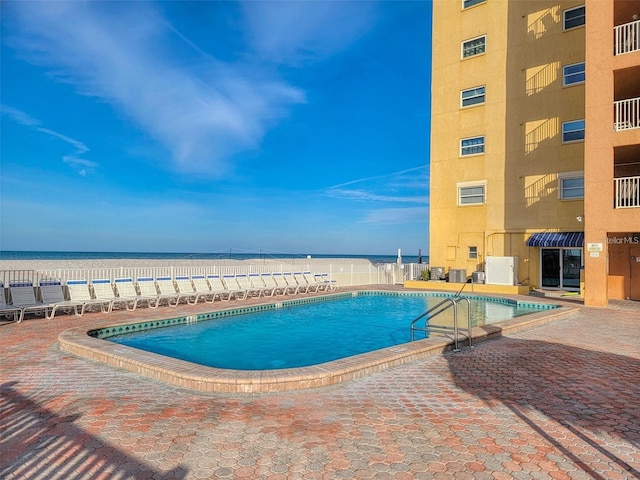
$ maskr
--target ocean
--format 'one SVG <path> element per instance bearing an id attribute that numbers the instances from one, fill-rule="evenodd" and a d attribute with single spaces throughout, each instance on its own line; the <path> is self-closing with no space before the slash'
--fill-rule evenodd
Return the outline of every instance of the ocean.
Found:
<path id="1" fill-rule="evenodd" d="M 396 263 L 398 255 L 367 255 L 345 254 L 298 254 L 263 252 L 248 252 L 238 253 L 233 251 L 208 253 L 176 253 L 154 252 L 73 252 L 51 251 L 0 251 L 0 260 L 81 260 L 104 259 L 194 259 L 212 260 L 219 259 L 246 260 L 251 259 L 303 259 L 309 255 L 313 258 L 348 258 L 369 259 L 373 264 L 388 263 Z M 402 255 L 402 263 L 420 263 L 419 255 Z M 422 263 L 428 263 L 428 256 L 422 254 Z"/>

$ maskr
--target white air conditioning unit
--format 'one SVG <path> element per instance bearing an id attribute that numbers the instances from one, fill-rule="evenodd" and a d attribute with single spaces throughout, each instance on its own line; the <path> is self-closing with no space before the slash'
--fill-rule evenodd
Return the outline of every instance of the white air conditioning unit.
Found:
<path id="1" fill-rule="evenodd" d="M 444 273 L 444 267 L 431 267 L 430 270 L 430 279 L 433 280 L 441 280 L 445 278 Z"/>
<path id="2" fill-rule="evenodd" d="M 449 282 L 454 283 L 466 283 L 467 279 L 466 269 L 450 269 L 449 272 Z"/>
<path id="3" fill-rule="evenodd" d="M 485 284 L 502 285 L 507 285 L 512 286 L 517 284 L 518 268 L 518 257 L 509 257 L 487 256 L 485 259 Z"/>
<path id="4" fill-rule="evenodd" d="M 479 283 L 481 284 L 485 282 L 485 272 L 483 271 L 475 271 L 473 272 L 472 273 L 472 279 L 473 283 Z"/>

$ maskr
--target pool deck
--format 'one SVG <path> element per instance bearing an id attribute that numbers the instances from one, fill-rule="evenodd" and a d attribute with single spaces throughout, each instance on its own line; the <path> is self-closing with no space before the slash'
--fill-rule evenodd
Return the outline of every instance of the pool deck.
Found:
<path id="1" fill-rule="evenodd" d="M 494 331 L 491 338 L 459 352 L 440 353 L 319 388 L 267 393 L 198 393 L 60 350 L 59 334 L 69 329 L 92 329 L 130 320 L 139 321 L 193 314 L 212 310 L 211 305 L 169 307 L 77 316 L 62 315 L 51 320 L 29 318 L 20 324 L 0 323 L 2 370 L 0 478 L 48 479 L 121 478 L 232 478 L 313 479 L 317 478 L 440 479 L 634 479 L 640 475 L 640 302 L 617 302 L 606 308 L 583 307 L 575 298 L 551 300 L 572 309 L 571 314 Z M 248 305 L 253 300 L 214 304 L 216 309 Z M 530 302 L 545 301 L 534 297 L 513 297 Z"/>

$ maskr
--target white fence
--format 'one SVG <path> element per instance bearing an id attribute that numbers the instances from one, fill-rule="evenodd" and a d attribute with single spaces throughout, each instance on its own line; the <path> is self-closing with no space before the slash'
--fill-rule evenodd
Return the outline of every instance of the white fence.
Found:
<path id="1" fill-rule="evenodd" d="M 397 284 L 420 277 L 420 272 L 428 268 L 428 264 L 383 264 L 355 263 L 299 264 L 293 265 L 284 263 L 280 264 L 265 264 L 223 265 L 217 266 L 135 267 L 68 269 L 18 270 L 0 270 L 0 280 L 6 288 L 13 282 L 30 281 L 36 287 L 42 279 L 55 279 L 64 284 L 69 280 L 80 280 L 109 279 L 113 283 L 116 278 L 130 278 L 134 280 L 139 277 L 146 276 L 156 278 L 160 276 L 184 276 L 217 274 L 222 275 L 228 274 L 308 272 L 328 274 L 329 279 L 339 286 L 353 286 L 383 284 Z"/>
<path id="2" fill-rule="evenodd" d="M 622 25 L 616 26 L 614 29 L 614 34 L 615 56 L 640 50 L 640 20 L 632 22 Z"/>
<path id="3" fill-rule="evenodd" d="M 615 183 L 615 208 L 635 208 L 640 207 L 640 176 L 634 177 L 623 177 L 614 179 Z"/>
<path id="4" fill-rule="evenodd" d="M 617 131 L 627 130 L 640 128 L 640 98 L 633 98 L 624 100 L 616 101 L 614 103 L 615 118 L 614 129 Z"/>

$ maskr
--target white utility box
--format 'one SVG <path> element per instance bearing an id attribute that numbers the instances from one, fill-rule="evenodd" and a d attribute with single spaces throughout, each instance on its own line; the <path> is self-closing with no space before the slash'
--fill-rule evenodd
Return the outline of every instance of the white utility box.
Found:
<path id="1" fill-rule="evenodd" d="M 507 285 L 512 286 L 517 284 L 518 270 L 518 256 L 510 257 L 487 256 L 485 259 L 485 284 L 502 285 Z"/>

